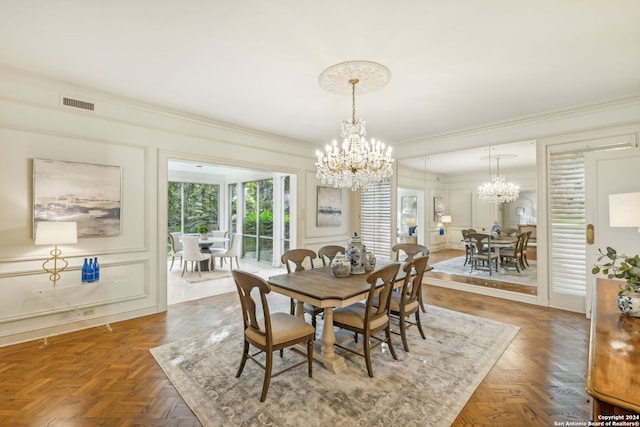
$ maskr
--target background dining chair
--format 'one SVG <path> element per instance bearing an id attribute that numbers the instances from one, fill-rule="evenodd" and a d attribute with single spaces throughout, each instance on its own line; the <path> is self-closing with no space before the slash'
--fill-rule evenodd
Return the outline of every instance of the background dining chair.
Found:
<path id="1" fill-rule="evenodd" d="M 526 238 L 526 233 L 521 233 L 516 236 L 517 239 L 513 246 L 510 247 L 500 248 L 499 253 L 500 260 L 500 264 L 505 268 L 509 263 L 513 263 L 518 273 L 520 272 L 520 268 L 524 269 L 523 252 L 523 248 Z"/>
<path id="2" fill-rule="evenodd" d="M 422 291 L 422 284 L 423 276 L 428 264 L 429 256 L 419 256 L 408 262 L 403 267 L 405 277 L 401 292 L 392 292 L 389 304 L 389 309 L 391 316 L 397 318 L 399 325 L 400 333 L 405 351 L 409 352 L 406 330 L 410 325 L 416 325 L 422 338 L 426 339 L 420 320 L 419 297 Z M 412 313 L 415 317 L 415 323 L 409 319 Z M 378 306 L 378 302 L 375 298 L 373 306 Z"/>
<path id="3" fill-rule="evenodd" d="M 281 257 L 281 261 L 286 266 L 288 273 L 295 271 L 301 271 L 306 269 L 306 263 L 311 268 L 313 268 L 313 259 L 317 258 L 316 254 L 313 250 L 301 248 L 299 249 L 292 249 L 284 253 Z M 310 315 L 312 319 L 312 326 L 316 329 L 316 316 L 323 313 L 324 309 L 305 302 L 303 308 L 304 312 Z M 290 313 L 295 315 L 295 301 L 292 297 L 290 300 Z"/>
<path id="4" fill-rule="evenodd" d="M 225 252 L 226 250 L 226 242 L 215 242 L 211 245 L 210 250 L 212 253 L 219 252 Z M 215 230 L 211 232 L 213 238 L 226 238 L 228 234 L 228 231 L 224 230 Z"/>
<path id="5" fill-rule="evenodd" d="M 401 243 L 393 246 L 392 249 L 395 255 L 396 260 L 404 262 L 411 261 L 415 256 L 420 255 L 424 256 L 429 255 L 429 249 L 425 246 L 420 244 L 410 243 Z"/>
<path id="6" fill-rule="evenodd" d="M 182 233 L 178 232 L 169 232 L 168 235 L 170 242 L 170 247 L 171 245 L 170 251 L 172 259 L 171 264 L 169 270 L 171 270 L 174 264 L 175 258 L 180 258 L 180 267 L 182 267 L 183 257 L 183 248 L 182 244 L 180 240 Z"/>
<path id="7" fill-rule="evenodd" d="M 471 256 L 473 252 L 473 246 L 474 246 L 471 240 L 468 236 L 472 233 L 471 231 L 464 229 L 461 232 L 463 238 L 462 242 L 465 247 L 465 259 L 463 265 L 464 266 L 466 266 L 471 260 Z M 474 231 L 473 231 L 474 234 L 476 232 Z"/>
<path id="8" fill-rule="evenodd" d="M 239 257 L 241 256 L 241 252 L 242 234 L 237 233 L 232 236 L 230 247 L 227 251 L 223 252 L 215 252 L 211 254 L 215 263 L 215 258 L 220 258 L 220 267 L 222 268 L 224 258 L 229 258 L 230 270 L 233 270 L 233 259 L 235 259 L 237 267 L 240 268 L 239 263 Z"/>
<path id="9" fill-rule="evenodd" d="M 429 256 L 429 250 L 426 246 L 418 244 L 412 243 L 401 243 L 393 246 L 392 250 L 395 254 L 395 259 L 399 261 L 406 262 L 410 261 L 416 256 Z M 419 303 L 421 308 L 423 312 L 427 312 L 426 311 L 424 304 L 422 300 L 422 296 L 420 293 L 419 298 Z"/>
<path id="10" fill-rule="evenodd" d="M 366 303 L 359 302 L 343 308 L 334 309 L 334 326 L 351 331 L 355 333 L 354 340 L 357 340 L 357 334 L 363 335 L 363 354 L 342 344 L 335 344 L 336 346 L 365 358 L 369 377 L 374 377 L 371 362 L 371 350 L 384 342 L 387 343 L 393 358 L 398 360 L 392 344 L 389 317 L 389 305 L 395 279 L 401 264 L 393 263 L 372 272 L 366 279 L 370 286 Z M 383 330 L 385 331 L 385 339 L 374 335 Z M 377 340 L 375 344 L 371 345 L 371 339 Z M 375 299 L 378 303 L 376 308 L 373 304 Z M 380 286 L 379 280 L 383 282 Z"/>
<path id="11" fill-rule="evenodd" d="M 261 278 L 253 274 L 234 269 L 232 273 L 240 298 L 244 327 L 244 348 L 240 365 L 236 374 L 236 378 L 240 377 L 246 363 L 247 359 L 251 359 L 264 369 L 265 373 L 260 401 L 263 402 L 266 398 L 271 378 L 305 363 L 308 363 L 308 376 L 312 378 L 313 343 L 315 331 L 307 322 L 292 315 L 282 312 L 270 313 L 266 296 L 271 290 L 268 284 Z M 279 350 L 282 358 L 282 350 L 295 344 L 307 342 L 307 359 L 292 365 L 272 374 L 273 352 Z M 266 361 L 265 365 L 254 357 L 263 352 L 265 353 Z M 250 344 L 261 351 L 254 354 L 249 353 Z M 258 289 L 260 301 L 256 301 L 257 295 L 251 295 L 254 289 Z M 258 307 L 262 307 L 262 313 L 258 314 Z"/>
<path id="12" fill-rule="evenodd" d="M 330 265 L 333 260 L 338 253 L 346 254 L 346 250 L 344 246 L 332 245 L 322 246 L 318 251 L 318 256 L 321 260 L 324 266 Z"/>
<path id="13" fill-rule="evenodd" d="M 530 266 L 528 262 L 527 255 L 527 251 L 529 243 L 531 239 L 532 231 L 526 231 L 525 233 L 524 231 L 525 237 L 524 242 L 522 246 L 522 252 L 521 257 L 522 263 L 522 267 L 525 268 Z"/>
<path id="14" fill-rule="evenodd" d="M 199 276 L 201 277 L 201 273 L 200 262 L 204 261 L 208 261 L 210 271 L 213 268 L 211 263 L 212 257 L 210 253 L 201 253 L 199 249 L 199 236 L 195 236 L 182 236 L 181 240 L 183 245 L 183 267 L 181 275 L 182 277 L 187 269 L 187 265 L 190 261 L 192 264 L 192 272 L 197 267 Z"/>
<path id="15" fill-rule="evenodd" d="M 497 273 L 499 254 L 495 252 L 493 247 L 490 246 L 489 236 L 488 234 L 474 233 L 470 233 L 468 236 L 471 240 L 474 246 L 471 258 L 471 271 L 478 268 L 478 263 L 480 262 L 484 265 L 488 266 L 490 277 L 492 273 L 492 265 L 495 265 L 495 270 Z"/>

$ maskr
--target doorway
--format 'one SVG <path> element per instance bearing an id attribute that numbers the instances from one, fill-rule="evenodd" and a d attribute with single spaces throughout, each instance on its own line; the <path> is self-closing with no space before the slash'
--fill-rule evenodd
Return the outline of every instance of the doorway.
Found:
<path id="1" fill-rule="evenodd" d="M 242 236 L 242 253 L 239 267 L 260 275 L 264 273 L 265 277 L 278 273 L 279 261 L 282 252 L 290 246 L 291 234 L 290 230 L 295 229 L 295 194 L 291 190 L 295 184 L 295 175 L 272 171 L 265 171 L 168 158 L 167 183 L 167 231 L 180 231 L 184 233 L 196 233 L 198 225 L 207 225 L 210 230 L 228 231 L 229 244 L 236 233 Z M 185 281 L 175 267 L 170 272 L 171 256 L 167 264 L 167 282 L 168 304 L 212 295 L 223 289 L 235 291 L 228 263 L 221 268 L 218 264 L 214 279 L 218 282 L 214 286 L 194 276 Z M 180 203 L 172 202 L 177 194 L 181 195 Z M 191 191 L 191 186 L 199 191 Z M 204 197 L 194 197 L 199 194 Z M 213 272 L 207 276 L 214 276 Z"/>

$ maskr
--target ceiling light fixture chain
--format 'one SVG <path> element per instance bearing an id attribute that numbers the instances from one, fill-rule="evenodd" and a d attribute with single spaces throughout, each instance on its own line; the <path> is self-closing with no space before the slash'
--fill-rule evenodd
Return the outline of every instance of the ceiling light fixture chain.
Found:
<path id="1" fill-rule="evenodd" d="M 343 121 L 341 135 L 343 142 L 341 148 L 334 139 L 333 144 L 325 146 L 325 153 L 317 150 L 317 178 L 324 184 L 329 184 L 339 188 L 349 188 L 353 190 L 375 183 L 383 182 L 389 179 L 393 172 L 392 165 L 394 161 L 391 157 L 391 147 L 386 147 L 384 143 L 373 139 L 369 142 L 366 138 L 366 122 L 361 118 L 356 120 L 356 85 L 360 84 L 365 87 L 359 92 L 364 93 L 378 89 L 386 84 L 390 77 L 389 69 L 379 64 L 365 61 L 355 61 L 338 64 L 329 68 L 320 75 L 319 82 L 324 89 L 334 93 L 344 93 L 344 86 L 340 83 L 341 79 L 348 72 L 351 77 L 344 82 L 351 86 L 352 104 L 352 114 L 351 121 Z"/>

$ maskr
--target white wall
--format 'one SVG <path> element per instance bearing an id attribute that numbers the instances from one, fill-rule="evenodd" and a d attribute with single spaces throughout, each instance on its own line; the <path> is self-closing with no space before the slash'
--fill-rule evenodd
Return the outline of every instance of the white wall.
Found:
<path id="1" fill-rule="evenodd" d="M 0 233 L 3 243 L 0 248 L 0 345 L 4 345 L 166 310 L 166 244 L 168 159 L 180 159 L 296 174 L 297 178 L 297 247 L 347 241 L 352 224 L 349 214 L 352 195 L 344 194 L 345 225 L 339 229 L 316 229 L 315 224 L 315 206 L 314 145 L 208 121 L 83 88 L 41 79 L 0 67 Z M 118 237 L 80 238 L 77 245 L 62 245 L 63 254 L 70 264 L 54 291 L 41 265 L 51 248 L 34 245 L 32 226 L 32 162 L 36 158 L 121 166 L 122 172 L 122 232 Z M 80 285 L 80 270 L 82 259 L 98 256 L 102 264 L 100 285 Z M 94 102 L 95 112 L 80 110 L 60 105 L 63 96 Z"/>

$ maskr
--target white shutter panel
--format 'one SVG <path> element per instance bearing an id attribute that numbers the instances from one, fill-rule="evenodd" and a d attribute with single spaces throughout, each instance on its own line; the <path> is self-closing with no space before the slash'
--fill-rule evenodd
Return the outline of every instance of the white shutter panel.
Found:
<path id="1" fill-rule="evenodd" d="M 553 147 L 549 148 L 549 183 L 548 196 L 550 237 L 549 241 L 550 277 L 550 293 L 582 297 L 586 296 L 586 277 L 587 273 L 586 258 L 586 242 L 585 177 L 584 152 L 604 151 L 631 148 L 629 143 L 617 143 L 568 151 L 553 152 Z"/>
<path id="2" fill-rule="evenodd" d="M 377 258 L 389 258 L 391 251 L 391 188 L 390 183 L 371 184 L 361 190 L 361 234 L 362 240 L 367 250 L 373 252 Z"/>

